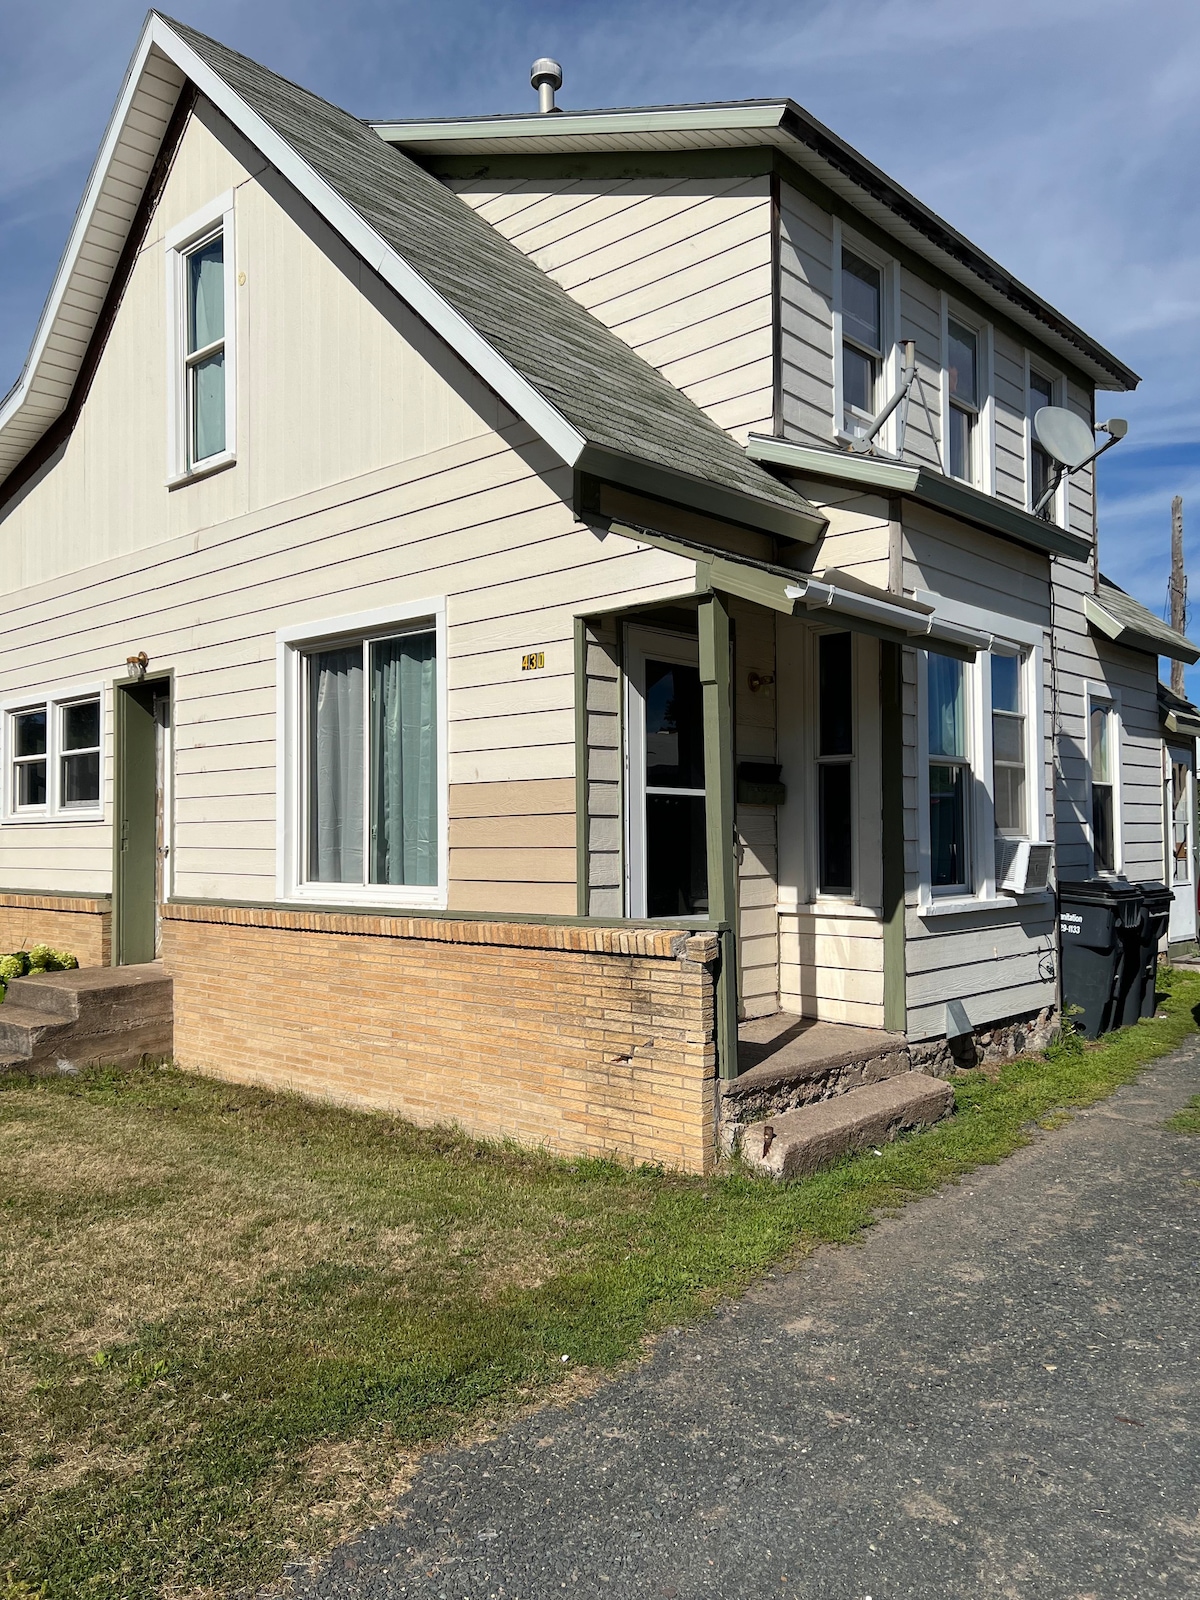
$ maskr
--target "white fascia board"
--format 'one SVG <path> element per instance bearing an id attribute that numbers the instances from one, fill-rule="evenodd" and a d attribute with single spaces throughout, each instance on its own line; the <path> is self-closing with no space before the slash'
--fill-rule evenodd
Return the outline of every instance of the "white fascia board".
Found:
<path id="1" fill-rule="evenodd" d="M 798 473 L 809 473 L 815 476 L 849 481 L 863 488 L 876 488 L 895 493 L 915 493 L 919 483 L 920 469 L 902 464 L 882 461 L 878 458 L 793 443 L 770 436 L 750 434 L 745 448 L 747 456 L 758 463 L 781 466 Z"/>
<path id="2" fill-rule="evenodd" d="M 552 138 L 565 147 L 572 138 L 592 138 L 615 134 L 636 135 L 675 132 L 725 132 L 779 127 L 786 108 L 782 102 L 764 105 L 653 110 L 570 112 L 549 116 L 538 112 L 523 116 L 433 121 L 383 121 L 370 123 L 373 130 L 390 143 L 431 145 L 440 142 L 459 143 L 465 140 L 488 142 L 505 139 Z"/>
<path id="3" fill-rule="evenodd" d="M 523 377 L 322 178 L 156 14 L 149 21 L 153 40 L 346 241 L 522 420 L 526 421 L 566 464 L 573 465 L 585 446 L 585 438 Z"/>
<path id="4" fill-rule="evenodd" d="M 6 428 L 36 399 L 35 438 L 61 413 L 79 364 L 74 363 L 61 396 L 38 396 L 36 390 L 44 385 L 47 349 L 78 265 L 85 259 L 100 196 L 127 130 L 128 119 L 153 48 L 167 58 L 237 127 L 348 243 L 518 416 L 527 423 L 567 465 L 574 465 L 586 443 L 584 437 L 423 278 L 173 31 L 162 17 L 153 12 L 148 16 L 99 152 L 20 379 L 0 406 L 0 448 Z M 107 292 L 109 273 L 103 269 L 96 285 Z M 23 454 L 35 441 L 31 438 L 18 453 Z"/>

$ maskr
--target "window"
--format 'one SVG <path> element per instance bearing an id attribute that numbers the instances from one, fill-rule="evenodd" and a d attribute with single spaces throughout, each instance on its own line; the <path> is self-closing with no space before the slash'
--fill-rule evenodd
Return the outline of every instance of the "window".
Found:
<path id="1" fill-rule="evenodd" d="M 1026 726 L 1022 661 L 1019 655 L 993 652 L 991 658 L 991 699 L 994 809 L 996 832 L 1004 837 L 1028 838 L 1029 830 L 1026 775 Z"/>
<path id="2" fill-rule="evenodd" d="M 883 357 L 882 326 L 882 275 L 880 269 L 843 247 L 841 251 L 840 287 L 841 293 L 843 422 L 847 432 L 864 432 L 861 424 L 872 419 L 878 407 L 878 389 Z"/>
<path id="3" fill-rule="evenodd" d="M 102 816 L 101 787 L 101 695 L 97 691 L 57 693 L 42 700 L 8 707 L 5 718 L 9 768 L 5 814 L 9 819 L 38 820 Z"/>
<path id="4" fill-rule="evenodd" d="M 947 324 L 947 376 L 949 403 L 947 422 L 947 450 L 949 475 L 973 484 L 977 475 L 976 458 L 980 400 L 978 334 L 951 317 Z"/>
<path id="5" fill-rule="evenodd" d="M 853 699 L 852 636 L 849 632 L 820 634 L 817 641 L 818 657 L 818 885 L 821 894 L 850 895 L 853 891 Z"/>
<path id="6" fill-rule="evenodd" d="M 1089 699 L 1089 752 L 1093 865 L 1094 872 L 1116 872 L 1118 864 L 1116 798 L 1116 744 L 1117 736 L 1115 707 L 1111 702 Z"/>
<path id="7" fill-rule="evenodd" d="M 631 917 L 704 916 L 708 909 L 706 813 L 704 779 L 703 704 L 696 639 L 657 630 L 630 628 L 627 633 L 628 906 Z"/>
<path id="8" fill-rule="evenodd" d="M 927 674 L 927 702 L 929 765 L 930 882 L 933 890 L 968 890 L 971 886 L 968 828 L 970 773 L 967 718 L 966 677 L 963 662 L 929 652 Z"/>
<path id="9" fill-rule="evenodd" d="M 1031 369 L 1029 375 L 1030 463 L 1030 508 L 1036 507 L 1053 480 L 1056 468 L 1052 459 L 1038 443 L 1032 431 L 1032 421 L 1039 410 L 1053 405 L 1054 384 L 1051 379 Z M 1039 515 L 1050 522 L 1054 519 L 1054 507 L 1052 498 L 1042 509 Z"/>
<path id="10" fill-rule="evenodd" d="M 306 878 L 310 883 L 358 886 L 436 886 L 439 878 L 439 816 L 436 634 L 431 628 L 417 628 L 390 636 L 340 641 L 303 653 L 305 728 Z"/>
<path id="11" fill-rule="evenodd" d="M 167 236 L 168 293 L 173 326 L 170 347 L 171 420 L 171 481 L 184 480 L 233 461 L 235 443 L 233 345 L 234 323 L 232 195 L 225 196 Z"/>

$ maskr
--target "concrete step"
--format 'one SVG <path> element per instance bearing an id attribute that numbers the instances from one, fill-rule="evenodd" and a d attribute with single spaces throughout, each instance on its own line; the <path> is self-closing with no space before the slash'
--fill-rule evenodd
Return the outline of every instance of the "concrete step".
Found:
<path id="1" fill-rule="evenodd" d="M 173 1042 L 172 983 L 159 963 L 113 968 L 98 967 L 32 975 L 11 981 L 5 1002 L 0 1007 L 0 1064 L 13 1069 L 35 1072 L 71 1071 L 90 1064 L 129 1065 L 146 1056 L 169 1057 Z"/>
<path id="2" fill-rule="evenodd" d="M 905 1131 L 934 1124 L 952 1109 L 954 1096 L 951 1084 L 923 1073 L 912 1071 L 848 1090 L 830 1099 L 818 1101 L 747 1127 L 742 1134 L 741 1153 L 751 1167 L 779 1179 L 801 1178 L 849 1152 L 891 1141 Z"/>

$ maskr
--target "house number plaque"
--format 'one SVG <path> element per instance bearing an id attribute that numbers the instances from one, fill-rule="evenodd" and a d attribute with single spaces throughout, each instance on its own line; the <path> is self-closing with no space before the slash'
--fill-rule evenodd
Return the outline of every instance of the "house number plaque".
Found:
<path id="1" fill-rule="evenodd" d="M 522 656 L 521 668 L 523 672 L 545 669 L 545 652 L 540 650 L 527 653 Z"/>

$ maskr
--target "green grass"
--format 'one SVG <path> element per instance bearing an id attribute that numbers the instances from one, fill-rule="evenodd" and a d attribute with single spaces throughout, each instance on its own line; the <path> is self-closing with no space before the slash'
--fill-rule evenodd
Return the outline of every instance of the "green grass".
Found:
<path id="1" fill-rule="evenodd" d="M 1179 1112 L 1166 1121 L 1167 1129 L 1180 1133 L 1192 1135 L 1200 1135 L 1200 1095 L 1191 1099 Z"/>
<path id="2" fill-rule="evenodd" d="M 877 1215 L 1009 1153 L 1066 1110 L 1101 1098 L 1195 1030 L 1200 978 L 1177 977 L 1164 1016 L 1090 1049 L 1070 1040 L 1042 1057 L 958 1080 L 955 1119 L 794 1185 L 776 1186 L 735 1171 L 706 1180 L 542 1156 L 160 1069 L 46 1081 L 0 1080 L 0 1589 L 5 1600 L 212 1595 L 267 1581 L 291 1555 L 311 1553 L 380 1513 L 430 1445 L 498 1424 L 518 1404 L 578 1387 L 636 1353 L 648 1335 L 708 1308 L 774 1263 L 826 1242 L 851 1241 Z"/>

